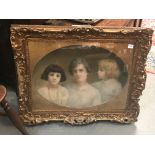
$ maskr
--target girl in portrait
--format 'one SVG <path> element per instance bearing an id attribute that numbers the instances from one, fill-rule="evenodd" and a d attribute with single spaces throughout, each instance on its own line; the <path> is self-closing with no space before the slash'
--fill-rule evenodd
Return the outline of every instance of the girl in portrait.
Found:
<path id="1" fill-rule="evenodd" d="M 116 61 L 112 59 L 101 59 L 98 63 L 98 70 L 97 74 L 100 81 L 96 82 L 92 84 L 94 87 L 98 89 L 101 95 L 102 101 L 102 103 L 104 103 L 108 101 L 119 94 L 122 89 L 122 85 L 121 84 L 118 80 L 118 79 L 120 75 L 120 71 L 118 65 Z"/>
<path id="2" fill-rule="evenodd" d="M 68 99 L 69 95 L 67 89 L 60 84 L 60 82 L 62 82 L 66 80 L 66 76 L 64 70 L 59 66 L 55 64 L 50 64 L 50 65 L 46 67 L 41 76 L 41 79 L 47 81 L 47 84 L 44 86 L 38 89 L 38 93 L 44 98 L 48 100 L 49 102 L 54 103 L 60 105 L 65 105 Z"/>

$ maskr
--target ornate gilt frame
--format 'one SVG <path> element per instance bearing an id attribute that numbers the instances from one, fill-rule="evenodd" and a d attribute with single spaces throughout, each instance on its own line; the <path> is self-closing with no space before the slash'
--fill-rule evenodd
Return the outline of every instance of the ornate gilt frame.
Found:
<path id="1" fill-rule="evenodd" d="M 29 125 L 41 123 L 51 121 L 62 121 L 75 125 L 79 125 L 86 124 L 100 120 L 106 120 L 118 122 L 123 123 L 129 123 L 137 121 L 137 119 L 139 112 L 139 103 L 138 105 L 139 98 L 142 92 L 145 87 L 146 76 L 145 69 L 145 63 L 147 55 L 151 46 L 151 40 L 153 31 L 151 29 L 131 28 L 107 28 L 86 26 L 78 27 L 62 27 L 40 26 L 16 25 L 12 25 L 11 30 L 11 41 L 14 52 L 14 58 L 16 66 L 18 79 L 18 88 L 19 108 L 20 116 L 24 123 Z M 130 80 L 130 87 L 128 99 L 126 108 L 123 112 L 117 113 L 104 113 L 82 112 L 64 112 L 40 113 L 38 114 L 32 113 L 30 106 L 31 96 L 31 78 L 29 72 L 30 67 L 29 64 L 29 56 L 25 49 L 24 44 L 27 39 L 32 37 L 42 38 L 67 39 L 69 38 L 74 39 L 78 39 L 83 40 L 90 39 L 126 39 L 135 41 L 135 49 L 133 63 L 134 66 L 131 79 Z"/>

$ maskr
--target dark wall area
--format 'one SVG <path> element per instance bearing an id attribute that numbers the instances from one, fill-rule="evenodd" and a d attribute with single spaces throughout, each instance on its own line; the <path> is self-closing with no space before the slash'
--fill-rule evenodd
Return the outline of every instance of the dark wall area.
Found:
<path id="1" fill-rule="evenodd" d="M 41 24 L 46 20 L 31 20 L 25 19 L 19 20 L 21 19 L 15 20 L 14 19 L 10 20 L 6 19 L 8 20 L 2 19 L 4 20 L 0 20 L 0 83 L 14 87 L 16 87 L 16 80 L 15 67 L 13 59 L 13 54 L 10 41 L 10 28 L 11 24 Z"/>

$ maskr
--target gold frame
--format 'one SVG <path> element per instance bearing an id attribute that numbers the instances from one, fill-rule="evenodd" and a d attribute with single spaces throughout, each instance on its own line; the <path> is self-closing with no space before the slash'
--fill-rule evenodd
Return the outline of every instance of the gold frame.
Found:
<path id="1" fill-rule="evenodd" d="M 151 46 L 151 40 L 153 31 L 150 29 L 132 28 L 96 27 L 87 26 L 67 27 L 41 26 L 37 25 L 33 26 L 23 25 L 12 25 L 11 30 L 11 41 L 14 52 L 14 58 L 16 66 L 18 79 L 18 92 L 19 110 L 21 118 L 25 124 L 32 125 L 50 121 L 64 121 L 65 123 L 69 123 L 73 125 L 79 125 L 86 124 L 100 120 L 106 120 L 118 122 L 123 123 L 129 123 L 137 121 L 137 119 L 139 112 L 139 103 L 138 105 L 139 98 L 142 92 L 145 87 L 146 76 L 145 69 L 145 64 L 148 52 Z M 135 44 L 134 54 L 132 75 L 130 81 L 130 90 L 129 90 L 127 102 L 125 110 L 121 112 L 104 113 L 98 112 L 99 113 L 93 112 L 73 111 L 45 113 L 33 113 L 31 110 L 31 83 L 30 70 L 29 57 L 28 53 L 25 48 L 25 45 L 28 38 L 36 38 L 40 38 L 68 39 L 78 39 L 82 40 L 89 39 L 103 39 L 134 40 Z"/>

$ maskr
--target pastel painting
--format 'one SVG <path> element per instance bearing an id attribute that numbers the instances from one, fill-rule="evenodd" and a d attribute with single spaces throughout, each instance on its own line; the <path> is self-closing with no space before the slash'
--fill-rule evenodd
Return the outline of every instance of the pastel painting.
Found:
<path id="1" fill-rule="evenodd" d="M 90 46 L 74 45 L 61 48 L 50 52 L 41 59 L 36 65 L 33 74 L 33 86 L 34 90 L 39 96 L 45 100 L 48 105 L 56 105 L 68 108 L 77 109 L 81 109 L 95 107 L 106 104 L 113 99 L 118 97 L 121 92 L 123 88 L 126 84 L 128 79 L 128 73 L 127 68 L 125 64 L 121 58 L 114 53 L 104 48 L 99 47 L 95 46 Z M 45 102 L 41 104 L 45 105 Z"/>

